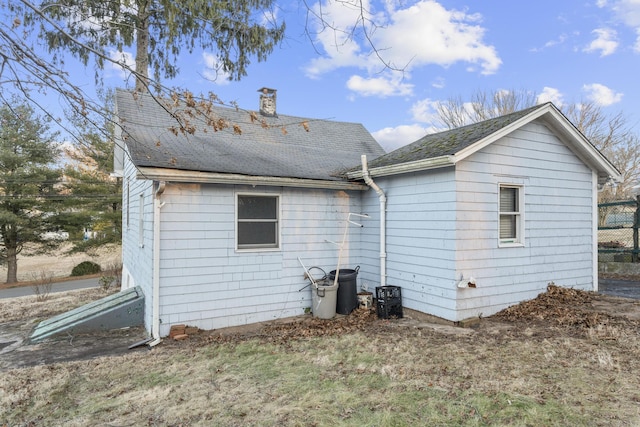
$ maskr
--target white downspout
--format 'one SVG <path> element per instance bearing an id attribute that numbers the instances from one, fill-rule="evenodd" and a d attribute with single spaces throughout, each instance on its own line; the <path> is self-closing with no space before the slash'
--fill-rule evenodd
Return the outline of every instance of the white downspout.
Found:
<path id="1" fill-rule="evenodd" d="M 152 337 L 155 339 L 147 345 L 153 347 L 159 344 L 162 340 L 160 336 L 160 318 L 159 314 L 160 306 L 160 221 L 160 211 L 164 204 L 161 200 L 161 196 L 164 192 L 166 185 L 166 181 L 159 181 L 158 186 L 155 192 L 153 200 L 153 261 L 152 284 L 153 288 L 152 295 Z"/>
<path id="2" fill-rule="evenodd" d="M 379 195 L 380 209 L 380 286 L 386 286 L 386 210 L 386 202 L 387 200 L 385 195 L 381 188 L 371 179 L 368 168 L 366 155 L 362 154 L 361 158 L 363 174 L 363 178 L 366 184 L 374 190 Z"/>

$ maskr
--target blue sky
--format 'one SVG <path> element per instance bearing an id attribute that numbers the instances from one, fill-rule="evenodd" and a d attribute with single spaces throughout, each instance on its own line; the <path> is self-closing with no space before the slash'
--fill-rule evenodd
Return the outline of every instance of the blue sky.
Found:
<path id="1" fill-rule="evenodd" d="M 305 117 L 362 123 L 387 150 L 412 142 L 435 128 L 434 103 L 454 97 L 467 101 L 476 91 L 525 90 L 538 94 L 541 102 L 552 101 L 560 107 L 586 100 L 596 102 L 608 114 L 623 112 L 637 132 L 640 128 L 640 0 L 559 0 L 517 1 L 497 0 L 407 1 L 389 0 L 364 3 L 377 27 L 370 35 L 385 60 L 404 68 L 404 73 L 385 69 L 363 40 L 341 40 L 342 35 L 329 31 L 320 33 L 314 46 L 304 34 L 306 10 L 299 1 L 287 0 L 278 4 L 277 16 L 287 23 L 287 39 L 264 63 L 254 62 L 248 69 L 248 75 L 239 82 L 229 82 L 215 73 L 215 60 L 211 52 L 199 52 L 181 57 L 180 76 L 169 84 L 185 87 L 195 92 L 214 92 L 223 100 L 237 102 L 241 108 L 257 109 L 259 87 L 277 88 L 278 113 Z M 354 23 L 354 8 L 345 3 L 325 3 L 321 5 L 331 20 L 340 26 Z M 117 69 L 106 69 L 105 74 L 107 86 L 123 86 L 123 77 Z M 77 69 L 76 78 L 91 81 L 94 71 Z"/>

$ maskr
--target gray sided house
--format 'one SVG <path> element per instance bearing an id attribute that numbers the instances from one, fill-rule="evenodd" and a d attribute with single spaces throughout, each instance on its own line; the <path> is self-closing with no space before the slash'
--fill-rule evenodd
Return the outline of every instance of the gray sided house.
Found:
<path id="1" fill-rule="evenodd" d="M 332 242 L 341 242 L 345 222 L 350 212 L 360 213 L 363 193 L 369 189 L 363 182 L 347 180 L 336 174 L 359 164 L 362 153 L 374 159 L 385 152 L 361 124 L 326 121 L 276 114 L 274 92 L 260 94 L 260 114 L 214 106 L 207 118 L 224 120 L 229 126 L 214 130 L 215 120 L 207 124 L 201 118 L 193 117 L 189 108 L 168 103 L 161 105 L 148 95 L 136 96 L 119 90 L 116 97 L 118 118 L 120 122 L 116 156 L 123 182 L 123 289 L 140 285 L 145 295 L 145 325 L 155 338 L 167 335 L 173 324 L 185 324 L 210 329 L 246 324 L 303 314 L 311 305 L 311 288 L 299 290 L 307 284 L 299 259 L 308 267 L 336 268 L 339 249 Z M 356 267 L 360 243 L 359 230 L 353 230 L 342 252 L 343 266 Z M 168 111 L 187 120 L 198 129 L 193 134 L 170 130 L 178 124 Z"/>
<path id="2" fill-rule="evenodd" d="M 386 279 L 388 284 L 402 286 L 403 306 L 453 321 L 494 314 L 507 307 L 535 297 L 546 289 L 548 283 L 585 290 L 597 290 L 597 197 L 599 189 L 612 180 L 620 181 L 620 173 L 550 102 L 497 118 L 424 137 L 413 143 L 369 162 L 369 174 L 385 194 L 387 200 L 385 225 Z M 363 245 L 361 251 L 362 281 L 377 282 L 376 269 L 380 264 L 374 248 Z M 362 196 L 362 211 L 376 212 L 377 194 L 368 192 Z M 352 179 L 360 179 L 364 173 L 356 168 L 347 175 Z"/>
<path id="3" fill-rule="evenodd" d="M 362 125 L 280 115 L 275 112 L 275 93 L 266 89 L 260 99 L 260 114 L 215 106 L 207 115 L 225 120 L 231 126 L 213 130 L 183 105 L 159 104 L 148 95 L 135 97 L 127 91 L 117 92 L 117 111 L 120 123 L 116 170 L 123 178 L 123 289 L 139 285 L 145 295 L 145 325 L 155 339 L 167 335 L 172 324 L 186 324 L 210 330 L 303 314 L 311 305 L 311 292 L 299 261 L 331 271 L 337 268 L 339 243 L 348 229 L 341 257 L 341 268 L 360 266 L 357 285 L 372 291 L 379 285 L 401 286 L 403 306 L 453 321 L 491 314 L 543 292 L 549 282 L 589 290 L 597 289 L 597 192 L 607 181 L 619 179 L 619 173 L 551 103 L 538 106 L 492 120 L 425 137 L 387 155 Z M 188 119 L 195 132 L 175 132 L 176 120 L 171 114 Z M 370 217 L 357 219 L 364 227 L 347 227 L 348 213 L 366 213 Z"/>

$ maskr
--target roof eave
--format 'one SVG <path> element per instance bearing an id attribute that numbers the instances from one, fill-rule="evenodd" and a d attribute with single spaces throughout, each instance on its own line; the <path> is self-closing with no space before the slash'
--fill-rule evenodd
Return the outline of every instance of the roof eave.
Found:
<path id="1" fill-rule="evenodd" d="M 421 171 L 452 166 L 455 164 L 456 158 L 450 155 L 446 155 L 437 157 L 415 161 L 379 167 L 373 167 L 369 169 L 370 177 L 378 177 L 394 175 Z M 362 170 L 347 172 L 347 177 L 350 179 L 363 179 L 363 174 Z"/>
<path id="2" fill-rule="evenodd" d="M 548 103 L 473 144 L 455 153 L 455 162 L 462 160 L 509 134 L 524 125 L 540 118 L 562 136 L 565 142 L 583 162 L 598 172 L 598 176 L 609 178 L 617 182 L 622 182 L 622 177 L 620 173 L 586 138 L 553 104 Z"/>
<path id="3" fill-rule="evenodd" d="M 622 175 L 614 165 L 597 149 L 590 143 L 587 139 L 572 123 L 567 120 L 562 120 L 559 116 L 562 114 L 558 112 L 557 115 L 550 115 L 545 122 L 559 133 L 574 152 L 584 162 L 597 172 L 601 178 L 607 178 L 617 182 L 622 182 Z"/>
<path id="4" fill-rule="evenodd" d="M 261 176 L 194 171 L 189 171 L 151 167 L 137 167 L 136 179 L 141 179 L 187 183 L 225 184 L 232 185 L 273 186 L 339 190 L 356 190 L 363 191 L 369 189 L 366 185 L 352 182 L 296 178 Z"/>

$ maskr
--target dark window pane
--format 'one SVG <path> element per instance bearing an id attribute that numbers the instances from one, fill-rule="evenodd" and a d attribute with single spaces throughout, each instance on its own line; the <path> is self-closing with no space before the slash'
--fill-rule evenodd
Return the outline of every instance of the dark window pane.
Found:
<path id="1" fill-rule="evenodd" d="M 277 197 L 247 196 L 238 196 L 238 219 L 277 219 Z"/>
<path id="2" fill-rule="evenodd" d="M 238 222 L 238 247 L 254 246 L 273 247 L 277 247 L 277 223 L 273 222 Z"/>

